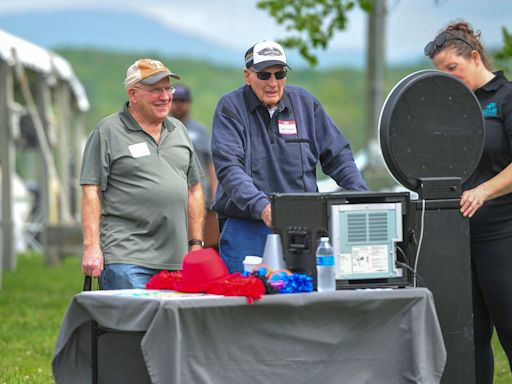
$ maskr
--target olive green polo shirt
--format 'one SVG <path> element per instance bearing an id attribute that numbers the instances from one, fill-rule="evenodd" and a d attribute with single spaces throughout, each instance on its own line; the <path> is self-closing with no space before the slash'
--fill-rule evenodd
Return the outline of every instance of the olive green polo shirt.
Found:
<path id="1" fill-rule="evenodd" d="M 100 241 L 106 264 L 117 263 L 128 263 L 156 269 L 181 269 L 182 258 L 188 250 L 188 218 L 187 213 L 188 187 L 201 181 L 203 174 L 184 125 L 176 119 L 170 117 L 164 121 L 159 144 L 141 128 L 128 110 L 126 102 L 123 110 L 102 120 L 91 133 L 85 147 L 80 178 L 80 185 L 93 184 L 101 187 L 101 206 Z"/>

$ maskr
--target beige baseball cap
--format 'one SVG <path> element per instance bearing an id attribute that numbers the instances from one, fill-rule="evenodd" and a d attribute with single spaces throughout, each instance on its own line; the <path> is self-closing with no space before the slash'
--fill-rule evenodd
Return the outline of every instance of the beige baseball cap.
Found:
<path id="1" fill-rule="evenodd" d="M 143 58 L 138 60 L 128 68 L 126 78 L 124 82 L 125 88 L 128 88 L 139 82 L 148 85 L 154 84 L 166 77 L 172 77 L 179 80 L 181 78 L 174 73 L 159 61 L 157 60 L 147 58 Z"/>

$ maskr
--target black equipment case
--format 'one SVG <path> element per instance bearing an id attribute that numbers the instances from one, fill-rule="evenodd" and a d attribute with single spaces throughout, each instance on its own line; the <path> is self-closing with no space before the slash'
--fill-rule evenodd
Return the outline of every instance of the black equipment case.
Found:
<path id="1" fill-rule="evenodd" d="M 336 193 L 321 193 L 271 194 L 273 232 L 280 235 L 283 247 L 283 252 L 287 267 L 291 272 L 302 273 L 312 276 L 316 286 L 316 266 L 315 253 L 319 239 L 324 236 L 329 236 L 332 240 L 332 232 L 330 216 L 330 206 L 344 204 L 358 204 L 401 203 L 403 241 L 396 244 L 400 251 L 397 255 L 397 264 L 408 264 L 409 239 L 412 233 L 410 221 L 410 198 L 408 192 L 388 193 L 364 192 L 338 192 Z M 337 289 L 348 288 L 359 288 L 385 286 L 406 286 L 411 284 L 412 276 L 406 265 L 401 276 L 392 278 L 342 280 L 338 278 L 336 282 Z"/>

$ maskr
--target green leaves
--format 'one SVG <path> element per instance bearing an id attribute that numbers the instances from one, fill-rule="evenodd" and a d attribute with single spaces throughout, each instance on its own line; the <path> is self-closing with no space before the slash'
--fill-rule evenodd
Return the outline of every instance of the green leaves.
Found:
<path id="1" fill-rule="evenodd" d="M 367 12 L 371 11 L 372 7 L 371 0 L 260 0 L 257 4 L 258 8 L 268 11 L 271 16 L 276 20 L 278 24 L 283 25 L 291 35 L 279 41 L 284 46 L 297 49 L 304 58 L 312 65 L 316 65 L 318 61 L 311 49 L 317 48 L 326 49 L 335 32 L 340 31 L 345 29 L 348 21 L 347 13 L 352 10 L 358 5 L 362 9 Z"/>
<path id="2" fill-rule="evenodd" d="M 501 28 L 504 42 L 504 45 L 501 50 L 498 51 L 493 55 L 495 60 L 497 61 L 502 68 L 510 73 L 512 70 L 512 34 L 504 27 Z"/>

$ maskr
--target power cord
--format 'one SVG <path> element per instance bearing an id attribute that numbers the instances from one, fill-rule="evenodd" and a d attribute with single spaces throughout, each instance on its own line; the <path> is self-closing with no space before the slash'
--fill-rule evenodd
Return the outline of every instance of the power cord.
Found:
<path id="1" fill-rule="evenodd" d="M 423 239 L 424 229 L 425 206 L 425 199 L 423 199 L 422 202 L 422 207 L 420 225 L 420 234 L 417 248 L 414 266 L 413 275 L 413 287 L 417 287 L 417 280 L 416 282 L 417 274 L 417 269 L 419 258 L 421 248 Z"/>
<path id="2" fill-rule="evenodd" d="M 410 266 L 410 262 L 407 256 L 404 251 L 403 251 L 401 247 L 397 246 L 396 247 L 396 248 L 400 253 L 402 255 L 403 259 L 408 266 Z"/>
<path id="3" fill-rule="evenodd" d="M 417 274 L 412 267 L 405 263 L 399 261 L 395 261 L 396 266 L 404 268 L 408 270 L 412 273 L 414 278 L 418 278 L 417 279 L 420 283 L 422 286 L 426 287 L 426 285 L 425 280 L 420 276 L 422 275 Z"/>
<path id="4" fill-rule="evenodd" d="M 415 270 L 411 267 L 410 262 L 406 254 L 401 247 L 397 246 L 396 247 L 396 248 L 399 252 L 405 262 L 401 262 L 397 260 L 395 262 L 396 266 L 399 267 L 404 268 L 411 272 L 419 281 L 422 285 L 422 286 L 426 286 L 425 282 L 421 275 L 414 271 Z"/>

